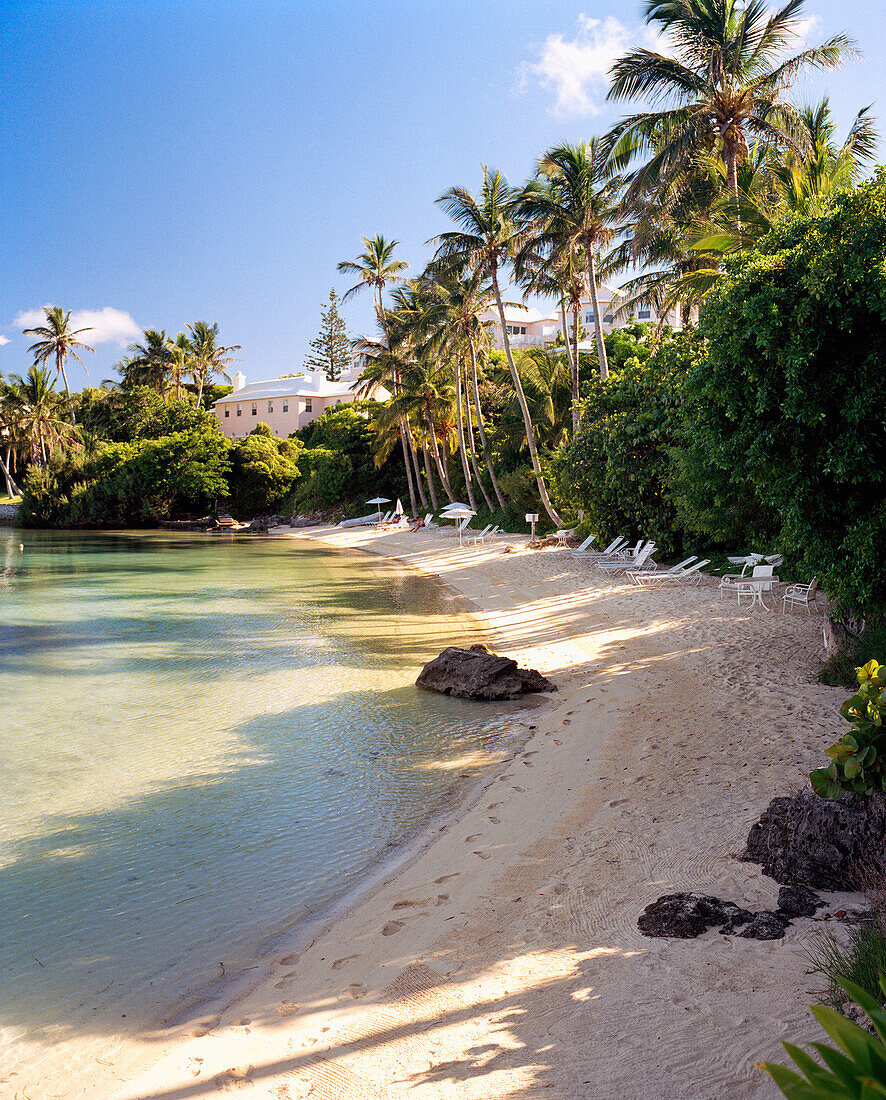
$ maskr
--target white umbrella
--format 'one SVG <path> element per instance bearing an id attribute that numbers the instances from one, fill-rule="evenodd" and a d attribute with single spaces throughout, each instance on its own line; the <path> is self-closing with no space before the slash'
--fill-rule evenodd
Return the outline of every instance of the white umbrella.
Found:
<path id="1" fill-rule="evenodd" d="M 452 502 L 444 507 L 441 512 L 447 512 L 453 509 L 461 509 L 468 508 L 469 505 L 459 502 Z"/>
<path id="2" fill-rule="evenodd" d="M 379 505 L 390 502 L 390 498 L 384 498 L 377 496 L 366 501 L 366 503 L 374 504 Z M 379 506 L 378 513 L 379 518 L 381 518 L 381 510 Z"/>
<path id="3" fill-rule="evenodd" d="M 446 517 L 458 520 L 467 517 L 471 517 L 477 514 L 475 510 L 464 504 L 457 504 L 449 507 L 445 512 Z M 463 531 L 459 524 L 459 540 L 461 546 Z"/>
<path id="4" fill-rule="evenodd" d="M 400 499 L 401 498 L 397 498 L 395 508 L 395 515 L 399 516 L 403 516 L 403 506 Z"/>

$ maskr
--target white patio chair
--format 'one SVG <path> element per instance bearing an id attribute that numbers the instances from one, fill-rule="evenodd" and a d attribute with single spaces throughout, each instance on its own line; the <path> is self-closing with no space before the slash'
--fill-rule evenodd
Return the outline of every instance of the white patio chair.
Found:
<path id="1" fill-rule="evenodd" d="M 795 605 L 805 605 L 808 614 L 811 615 L 811 605 L 815 599 L 815 595 L 818 589 L 818 581 L 816 577 L 808 584 L 795 584 L 787 587 L 783 596 L 783 613 L 785 613 L 789 603 L 792 611 Z"/>
<path id="2" fill-rule="evenodd" d="M 729 573 L 722 576 L 718 585 L 718 596 L 721 600 L 725 595 L 733 592 L 735 584 L 745 577 L 751 565 L 750 561 L 746 561 L 743 566 L 741 573 Z"/>
<path id="3" fill-rule="evenodd" d="M 698 585 L 701 580 L 701 570 L 710 563 L 710 559 L 701 559 L 685 569 L 675 567 L 666 571 L 628 571 L 626 575 L 638 586 L 653 588 L 659 588 L 671 585 Z"/>
<path id="4" fill-rule="evenodd" d="M 736 593 L 738 606 L 742 606 L 742 597 L 749 596 L 751 601 L 749 605 L 751 609 L 757 602 L 763 608 L 769 611 L 762 598 L 764 592 L 771 592 L 778 578 L 774 576 L 774 565 L 755 565 L 751 577 L 745 577 L 744 581 L 738 580 L 735 584 L 733 589 Z"/>
<path id="5" fill-rule="evenodd" d="M 558 529 L 553 533 L 553 537 L 557 538 L 559 547 L 565 547 L 567 544 L 567 540 L 573 537 L 575 533 L 575 529 Z"/>

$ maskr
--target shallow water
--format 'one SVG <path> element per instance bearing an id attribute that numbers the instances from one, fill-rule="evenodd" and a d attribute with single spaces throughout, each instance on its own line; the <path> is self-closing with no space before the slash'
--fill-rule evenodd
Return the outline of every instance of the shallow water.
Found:
<path id="1" fill-rule="evenodd" d="M 418 667 L 444 645 L 476 635 L 474 623 L 444 589 L 379 558 L 296 548 L 291 543 L 182 536 L 38 533 L 0 529 L 0 914 L 0 1036 L 8 1042 L 154 1026 L 216 979 L 254 967 L 269 941 L 354 885 L 371 865 L 451 800 L 455 783 L 489 759 L 483 750 L 502 729 L 491 708 L 419 692 L 412 686 Z"/>

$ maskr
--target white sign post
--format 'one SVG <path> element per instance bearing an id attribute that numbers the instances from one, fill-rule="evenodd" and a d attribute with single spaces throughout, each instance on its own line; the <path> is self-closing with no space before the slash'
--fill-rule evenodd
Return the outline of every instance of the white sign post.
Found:
<path id="1" fill-rule="evenodd" d="M 534 542 L 536 537 L 536 524 L 539 518 L 539 514 L 535 513 L 525 513 L 525 521 L 531 524 L 531 541 Z"/>

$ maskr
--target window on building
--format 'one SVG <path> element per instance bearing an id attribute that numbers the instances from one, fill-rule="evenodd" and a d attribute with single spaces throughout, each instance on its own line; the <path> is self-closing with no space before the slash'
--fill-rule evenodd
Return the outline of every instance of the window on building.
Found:
<path id="1" fill-rule="evenodd" d="M 593 324 L 595 320 L 594 312 L 589 310 L 585 312 L 584 323 L 587 324 Z"/>
<path id="2" fill-rule="evenodd" d="M 273 408 L 273 403 L 272 401 L 268 401 L 267 409 L 268 413 L 269 414 L 273 414 L 274 409 Z"/>
<path id="3" fill-rule="evenodd" d="M 604 315 L 603 321 L 608 324 L 612 324 L 614 319 L 613 314 L 609 313 L 609 314 Z"/>
<path id="4" fill-rule="evenodd" d="M 225 416 L 227 419 L 230 415 L 230 411 L 229 407 L 225 407 Z"/>
<path id="5" fill-rule="evenodd" d="M 242 412 L 242 406 L 238 405 L 236 410 L 236 414 L 238 417 L 241 416 Z"/>
<path id="6" fill-rule="evenodd" d="M 305 412 L 310 414 L 313 410 L 313 406 L 311 397 L 305 400 Z"/>
<path id="7" fill-rule="evenodd" d="M 649 320 L 651 317 L 651 313 L 650 309 L 642 309 L 638 311 L 638 320 Z"/>
<path id="8" fill-rule="evenodd" d="M 282 412 L 287 414 L 289 410 L 288 401 L 284 400 L 282 406 Z"/>
<path id="9" fill-rule="evenodd" d="M 253 416 L 257 416 L 257 405 L 253 403 L 251 408 L 251 412 Z"/>

